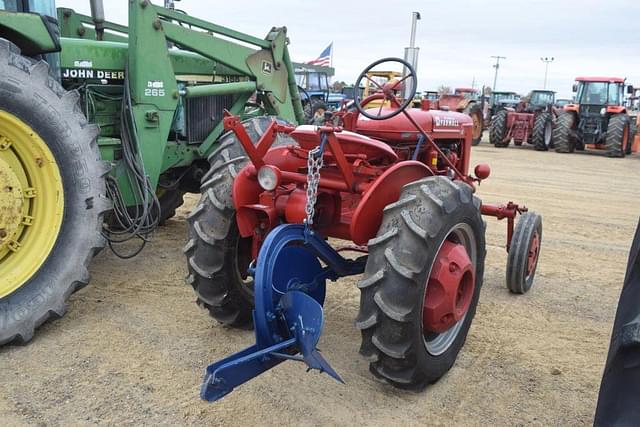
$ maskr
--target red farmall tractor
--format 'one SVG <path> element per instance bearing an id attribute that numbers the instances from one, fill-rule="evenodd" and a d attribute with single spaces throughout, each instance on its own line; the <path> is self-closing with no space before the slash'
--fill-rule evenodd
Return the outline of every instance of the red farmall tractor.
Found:
<path id="1" fill-rule="evenodd" d="M 536 150 L 545 151 L 551 147 L 554 118 L 554 112 L 555 92 L 546 90 L 534 90 L 514 108 L 508 107 L 498 111 L 492 120 L 490 130 L 490 142 L 497 147 L 508 147 L 512 139 L 515 145 L 520 146 L 524 143 L 532 144 Z"/>
<path id="2" fill-rule="evenodd" d="M 438 380 L 451 368 L 465 341 L 478 302 L 485 264 L 485 215 L 507 220 L 507 286 L 513 293 L 526 293 L 533 284 L 542 237 L 541 217 L 516 204 L 483 204 L 475 194 L 476 186 L 491 173 L 488 165 L 475 166 L 475 176 L 469 173 L 472 136 L 472 119 L 461 113 L 409 108 L 416 91 L 415 70 L 401 59 L 389 58 L 373 62 L 359 77 L 355 88 L 378 66 L 401 65 L 407 72 L 402 78 L 379 87 L 377 93 L 356 101 L 356 111 L 341 111 L 328 118 L 325 126 L 295 126 L 265 117 L 242 122 L 237 116 L 227 115 L 223 123 L 229 132 L 218 151 L 210 157 L 211 169 L 203 181 L 201 200 L 190 216 L 190 239 L 185 249 L 189 264 L 189 279 L 202 303 L 218 321 L 234 326 L 255 325 L 256 344 L 207 367 L 201 397 L 212 402 L 231 392 L 234 388 L 286 360 L 297 360 L 343 381 L 316 348 L 322 329 L 326 281 L 363 273 L 357 285 L 361 292 L 360 309 L 355 323 L 362 333 L 361 353 L 369 360 L 371 373 L 397 387 L 419 389 Z M 364 109 L 374 101 L 377 107 Z M 345 251 L 356 255 L 344 258 Z"/>
<path id="3" fill-rule="evenodd" d="M 484 119 L 483 106 L 480 100 L 480 93 L 477 89 L 471 88 L 455 88 L 454 94 L 446 94 L 440 95 L 439 100 L 430 102 L 430 108 L 437 110 L 443 110 L 461 112 L 472 118 L 472 145 L 477 145 L 481 142 L 484 125 Z"/>
<path id="4" fill-rule="evenodd" d="M 622 157 L 633 152 L 633 133 L 630 119 L 623 101 L 624 96 L 625 80 L 617 77 L 578 77 L 573 87 L 575 94 L 575 102 L 564 106 L 561 114 L 559 115 L 553 131 L 553 141 L 556 151 L 562 153 L 568 153 L 578 150 L 592 149 L 605 150 L 607 157 Z M 627 93 L 633 93 L 633 86 L 627 86 Z"/>

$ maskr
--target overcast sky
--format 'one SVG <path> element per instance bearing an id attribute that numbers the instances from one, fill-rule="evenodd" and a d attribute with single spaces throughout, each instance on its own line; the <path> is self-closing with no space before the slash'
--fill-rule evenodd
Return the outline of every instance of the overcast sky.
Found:
<path id="1" fill-rule="evenodd" d="M 334 43 L 333 65 L 336 70 L 336 79 L 352 83 L 363 68 L 376 59 L 387 56 L 403 56 L 404 47 L 408 46 L 412 11 L 421 12 L 422 20 L 418 22 L 416 44 L 420 49 L 418 72 L 420 90 L 435 89 L 439 86 L 470 86 L 474 80 L 476 86 L 492 85 L 494 72 L 492 55 L 507 56 L 500 65 L 497 90 L 512 90 L 524 93 L 543 86 L 544 65 L 540 60 L 541 56 L 556 58 L 549 66 L 548 88 L 557 91 L 560 97 L 570 97 L 573 78 L 579 75 L 613 75 L 628 78 L 629 83 L 640 86 L 640 0 L 557 0 L 411 1 L 407 0 L 329 1 L 278 0 L 262 1 L 211 1 L 183 0 L 176 5 L 191 15 L 263 38 L 272 26 L 287 26 L 291 43 L 289 47 L 293 60 L 301 62 L 314 59 L 330 42 Z M 110 0 L 105 2 L 106 20 L 127 24 L 127 0 Z M 88 0 L 58 0 L 58 6 L 66 6 L 89 15 Z"/>

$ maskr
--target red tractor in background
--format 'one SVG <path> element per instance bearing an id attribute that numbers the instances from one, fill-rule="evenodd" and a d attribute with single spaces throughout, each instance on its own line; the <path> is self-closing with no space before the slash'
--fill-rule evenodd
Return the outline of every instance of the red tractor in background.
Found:
<path id="1" fill-rule="evenodd" d="M 473 126 L 471 118 L 461 113 L 410 107 L 416 90 L 416 75 L 410 63 L 391 57 L 374 62 L 359 76 L 355 88 L 366 78 L 377 86 L 377 92 L 365 98 L 356 97 L 356 110 L 328 113 L 325 126 L 297 126 L 266 117 L 241 122 L 239 117 L 227 114 L 223 122 L 228 132 L 218 150 L 209 159 L 212 168 L 203 179 L 201 200 L 189 217 L 190 238 L 185 248 L 189 266 L 188 282 L 194 287 L 200 303 L 219 321 L 234 326 L 255 325 L 256 344 L 207 367 L 201 397 L 214 402 L 238 386 L 285 360 L 297 360 L 343 381 L 316 348 L 322 329 L 326 280 L 364 273 L 357 285 L 361 292 L 360 310 L 355 323 L 362 333 L 361 353 L 370 361 L 370 372 L 397 387 L 419 389 L 438 380 L 450 369 L 463 345 L 476 310 L 483 279 L 485 253 L 485 215 L 507 220 L 507 287 L 515 294 L 529 291 L 535 275 L 542 236 L 542 217 L 514 203 L 484 205 L 475 194 L 476 184 L 490 175 L 489 165 L 476 165 L 474 175 L 469 174 Z M 380 85 L 367 76 L 379 66 L 389 69 L 389 63 L 398 63 L 406 70 L 403 78 Z M 344 258 L 344 251 L 357 255 Z"/>
<path id="2" fill-rule="evenodd" d="M 492 119 L 490 129 L 490 142 L 497 147 L 508 147 L 512 139 L 515 145 L 519 146 L 526 142 L 533 145 L 536 150 L 545 151 L 551 147 L 554 118 L 554 112 L 555 92 L 546 90 L 534 90 L 514 107 L 507 107 L 499 110 Z"/>
<path id="3" fill-rule="evenodd" d="M 482 102 L 480 99 L 480 93 L 477 89 L 471 88 L 455 88 L 454 94 L 442 94 L 437 101 L 429 101 L 430 108 L 436 110 L 453 111 L 463 113 L 472 118 L 472 145 L 477 145 L 481 142 L 484 125 L 484 115 Z"/>
<path id="4" fill-rule="evenodd" d="M 553 143 L 557 152 L 568 153 L 578 150 L 592 149 L 605 150 L 607 157 L 622 157 L 633 152 L 633 134 L 630 117 L 624 104 L 625 79 L 616 77 L 578 77 L 572 89 L 576 93 L 574 103 L 565 105 L 555 124 L 553 132 Z M 633 94 L 633 86 L 627 86 L 627 93 Z"/>

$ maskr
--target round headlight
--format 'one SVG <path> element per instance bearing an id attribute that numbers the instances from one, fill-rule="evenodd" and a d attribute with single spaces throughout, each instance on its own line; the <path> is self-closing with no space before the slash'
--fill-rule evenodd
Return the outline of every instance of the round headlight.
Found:
<path id="1" fill-rule="evenodd" d="M 607 111 L 606 107 L 603 107 L 600 111 L 600 115 L 603 116 L 605 116 Z"/>
<path id="2" fill-rule="evenodd" d="M 274 166 L 264 166 L 259 169 L 257 176 L 258 183 L 264 190 L 268 191 L 272 191 L 279 185 L 280 181 L 280 173 L 279 169 Z"/>

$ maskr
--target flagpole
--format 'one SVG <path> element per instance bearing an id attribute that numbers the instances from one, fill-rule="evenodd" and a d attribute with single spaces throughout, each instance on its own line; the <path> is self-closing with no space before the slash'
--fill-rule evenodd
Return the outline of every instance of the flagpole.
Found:
<path id="1" fill-rule="evenodd" d="M 330 53 L 331 51 L 330 60 L 330 67 L 333 67 L 333 41 L 331 42 Z"/>

